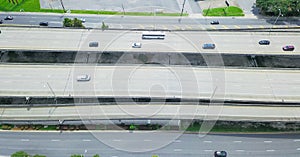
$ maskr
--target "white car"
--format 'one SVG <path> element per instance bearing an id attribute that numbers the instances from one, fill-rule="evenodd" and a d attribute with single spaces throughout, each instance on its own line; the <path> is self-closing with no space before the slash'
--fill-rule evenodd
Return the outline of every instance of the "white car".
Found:
<path id="1" fill-rule="evenodd" d="M 86 74 L 82 75 L 77 76 L 77 81 L 90 81 L 91 78 L 90 75 Z"/>
<path id="2" fill-rule="evenodd" d="M 140 43 L 133 43 L 132 46 L 132 48 L 141 48 L 142 44 Z"/>
<path id="3" fill-rule="evenodd" d="M 83 18 L 78 19 L 83 23 L 85 23 L 87 21 Z"/>

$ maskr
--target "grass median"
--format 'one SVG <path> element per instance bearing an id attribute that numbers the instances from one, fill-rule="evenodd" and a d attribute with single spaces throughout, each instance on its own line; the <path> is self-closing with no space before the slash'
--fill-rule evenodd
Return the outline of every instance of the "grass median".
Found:
<path id="1" fill-rule="evenodd" d="M 203 11 L 203 15 L 206 16 L 244 16 L 243 10 L 241 8 L 233 6 L 228 6 L 230 7 L 225 7 L 204 9 Z"/>
<path id="2" fill-rule="evenodd" d="M 0 11 L 6 11 L 6 12 L 10 11 L 15 12 L 39 12 L 58 13 L 63 13 L 65 12 L 61 9 L 44 9 L 40 8 L 40 4 L 39 0 L 0 0 Z M 82 14 L 87 14 L 116 15 L 138 16 L 180 16 L 182 15 L 179 13 L 170 13 L 156 12 L 158 13 L 150 12 L 122 12 L 112 11 L 98 10 L 100 11 L 94 10 L 70 10 L 71 13 Z M 181 16 L 189 16 L 187 15 L 189 14 L 185 13 Z"/>

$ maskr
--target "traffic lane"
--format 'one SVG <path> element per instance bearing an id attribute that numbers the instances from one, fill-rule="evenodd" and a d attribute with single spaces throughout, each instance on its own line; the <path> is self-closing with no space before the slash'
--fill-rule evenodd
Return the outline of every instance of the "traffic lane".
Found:
<path id="1" fill-rule="evenodd" d="M 10 48 L 41 49 L 68 50 L 80 50 L 101 51 L 105 50 L 110 51 L 135 51 L 158 52 L 193 52 L 197 53 L 199 52 L 242 53 L 251 53 L 256 54 L 267 53 L 278 54 L 282 53 L 287 54 L 293 54 L 298 53 L 298 47 L 300 47 L 300 43 L 298 42 L 299 34 L 275 33 L 250 33 L 246 32 L 242 33 L 198 32 L 166 32 L 165 40 L 142 40 L 141 38 L 142 32 L 136 31 L 107 31 L 72 29 L 46 29 L 48 28 L 41 29 L 33 28 L 22 30 L 14 28 L 3 27 L 1 37 L 6 40 L 0 40 L 0 42 L 3 48 Z M 212 50 L 202 49 L 203 43 L 212 43 L 216 44 L 216 49 Z M 284 52 L 281 47 L 288 44 L 291 44 L 295 46 L 295 50 L 291 52 Z M 96 48 L 92 48 L 88 46 L 90 41 L 96 41 L 100 42 L 100 47 Z M 259 45 L 258 41 L 263 39 L 269 39 L 272 43 L 269 45 Z M 134 49 L 130 46 L 135 42 L 140 42 L 144 45 L 139 49 Z M 242 38 L 237 38 L 238 36 Z"/>
<path id="2" fill-rule="evenodd" d="M 94 137 L 89 133 L 63 132 L 62 134 L 56 133 L 24 133 L 13 133 L 10 135 L 1 133 L 9 147 L 3 142 L 1 142 L 2 148 L 6 148 L 6 152 L 11 151 L 12 154 L 16 149 L 24 150 L 38 154 L 44 154 L 50 157 L 53 152 L 58 152 L 62 154 L 76 153 L 83 154 L 87 149 L 87 154 L 97 153 L 105 156 L 123 153 L 123 155 L 135 155 L 148 156 L 152 154 L 157 154 L 161 156 L 168 155 L 191 156 L 208 155 L 212 155 L 215 150 L 226 150 L 230 156 L 256 156 L 260 157 L 267 156 L 277 156 L 287 154 L 292 157 L 297 155 L 297 149 L 293 149 L 299 147 L 299 142 L 295 142 L 297 135 L 293 138 L 284 138 L 285 134 L 276 135 L 277 137 L 269 138 L 264 138 L 260 135 L 251 134 L 249 135 L 207 135 L 200 139 L 197 134 L 184 134 L 179 138 L 173 141 L 170 141 L 170 144 L 160 149 L 153 151 L 141 153 L 131 153 L 118 151 L 113 147 L 109 147 Z M 128 140 L 132 141 L 136 140 L 140 141 L 141 139 L 134 136 L 126 136 L 129 135 L 135 135 L 143 133 L 141 132 L 134 133 L 122 132 L 117 132 L 113 133 L 109 132 L 98 132 L 98 133 L 116 143 L 125 141 L 121 140 Z M 141 143 L 149 143 L 152 136 L 147 136 L 148 141 L 144 141 Z M 115 138 L 115 135 L 119 135 L 116 137 L 125 137 L 122 139 Z M 15 143 L 20 143 L 20 144 L 14 147 Z M 7 139 L 6 137 L 12 137 Z M 37 139 L 32 139 L 33 137 Z M 16 135 L 16 139 L 14 135 Z"/>
<path id="3" fill-rule="evenodd" d="M 62 23 L 63 18 L 85 18 L 86 22 L 97 23 L 102 23 L 102 21 L 109 23 L 116 24 L 114 23 L 121 24 L 172 24 L 176 25 L 187 24 L 198 25 L 196 24 L 205 25 L 210 25 L 210 21 L 216 20 L 220 21 L 220 24 L 225 25 L 273 25 L 276 19 L 258 19 L 244 18 L 236 17 L 232 18 L 224 17 L 206 17 L 201 19 L 197 18 L 182 17 L 180 22 L 177 20 L 181 17 L 147 17 L 125 16 L 117 16 L 111 15 L 107 16 L 103 15 L 97 16 L 99 15 L 72 15 L 68 14 L 42 15 L 32 15 L 16 14 L 12 14 L 2 13 L 1 17 L 3 20 L 6 15 L 12 15 L 14 18 L 14 20 L 10 22 L 8 20 L 3 22 L 22 24 L 34 24 L 38 25 L 39 22 L 46 21 L 50 23 Z M 290 24 L 295 24 L 300 25 L 300 20 L 290 19 L 287 20 L 279 19 L 277 24 L 285 25 Z"/>
<path id="4" fill-rule="evenodd" d="M 76 95 L 99 95 L 138 96 L 150 96 L 161 97 L 162 95 L 168 97 L 178 96 L 189 97 L 199 97 L 199 95 L 205 97 L 211 94 L 214 88 L 213 78 L 211 73 L 217 73 L 218 69 L 214 69 L 182 67 L 158 67 L 136 66 L 90 66 L 83 67 L 81 66 L 61 66 L 49 67 L 40 65 L 32 66 L 27 66 L 23 65 L 21 69 L 17 66 L 2 66 L 1 75 L 1 81 L 3 85 L 1 87 L 2 94 L 13 92 L 21 94 L 20 92 L 42 95 L 51 95 L 51 88 L 55 91 L 56 95 L 68 95 L 73 92 Z M 254 94 L 256 99 L 269 99 L 290 101 L 298 99 L 298 95 L 300 88 L 300 83 L 297 79 L 299 74 L 297 70 L 290 70 L 286 71 L 278 70 L 247 70 L 221 69 L 220 75 L 216 76 L 223 80 L 225 89 L 223 95 L 229 99 L 253 99 Z M 83 74 L 88 74 L 92 77 L 91 81 L 85 82 L 77 82 L 76 77 Z M 154 84 L 159 86 L 162 88 L 155 88 Z M 146 85 L 144 82 L 150 82 Z"/>

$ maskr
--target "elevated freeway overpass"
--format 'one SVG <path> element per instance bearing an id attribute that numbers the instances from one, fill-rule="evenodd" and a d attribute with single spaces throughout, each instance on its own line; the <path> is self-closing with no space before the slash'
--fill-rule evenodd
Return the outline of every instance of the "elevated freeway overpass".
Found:
<path id="1" fill-rule="evenodd" d="M 82 29 L 35 28 L 27 27 L 23 28 L 13 27 L 1 27 L 0 41 L 1 49 L 54 50 L 96 51 L 122 51 L 126 52 L 130 51 L 137 52 L 189 52 L 199 53 L 204 52 L 244 54 L 299 54 L 300 43 L 298 39 L 300 36 L 299 32 L 217 32 L 182 31 L 165 32 L 166 36 L 164 40 L 142 40 L 142 31 L 112 30 Z M 214 43 L 217 47 L 212 50 L 202 49 L 203 43 Z M 295 50 L 291 52 L 284 52 L 281 47 L 285 45 L 295 45 Z M 267 39 L 272 43 L 268 46 L 264 45 L 259 45 L 258 42 L 263 39 Z M 143 43 L 141 48 L 132 48 L 131 46 L 135 42 Z M 100 47 L 89 47 L 89 42 L 98 42 Z"/>
<path id="2" fill-rule="evenodd" d="M 0 91 L 0 96 L 21 96 L 28 97 L 33 96 L 52 97 L 145 97 L 196 99 L 211 99 L 232 100 L 255 101 L 288 102 L 300 102 L 300 84 L 299 80 L 300 74 L 299 70 L 245 69 L 212 68 L 192 67 L 166 66 L 151 66 L 143 65 L 121 66 L 61 65 L 25 65 L 8 64 L 4 65 L 0 65 L 1 84 Z M 87 74 L 92 78 L 88 81 L 77 81 L 77 76 Z"/>

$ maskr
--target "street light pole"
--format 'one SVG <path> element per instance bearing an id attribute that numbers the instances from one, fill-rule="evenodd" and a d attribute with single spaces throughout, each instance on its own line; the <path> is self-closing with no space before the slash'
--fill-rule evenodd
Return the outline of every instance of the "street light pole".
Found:
<path id="1" fill-rule="evenodd" d="M 279 16 L 283 15 L 281 13 L 281 9 L 278 9 L 279 13 L 275 21 L 272 26 L 271 28 L 270 26 L 269 35 L 270 35 L 271 30 L 276 23 L 279 17 Z"/>
<path id="2" fill-rule="evenodd" d="M 187 0 L 184 0 L 182 7 L 182 8 L 179 20 L 178 20 L 180 24 L 181 20 L 183 14 L 184 8 L 186 1 Z"/>

